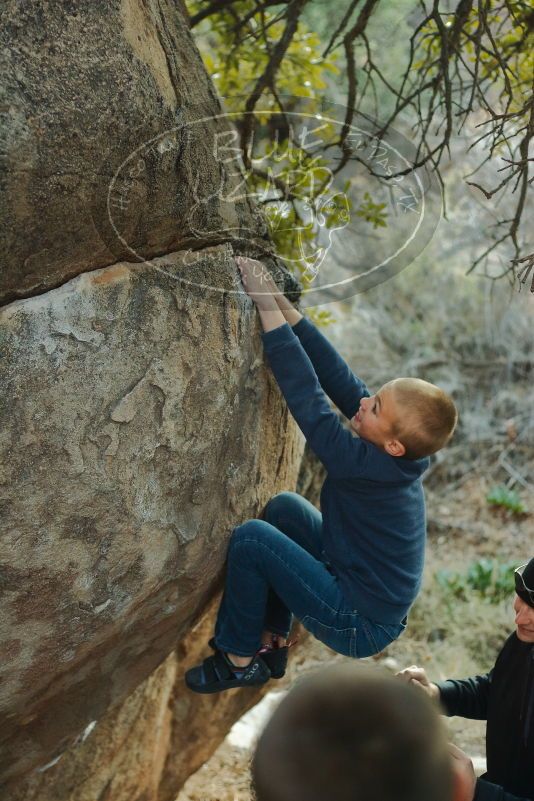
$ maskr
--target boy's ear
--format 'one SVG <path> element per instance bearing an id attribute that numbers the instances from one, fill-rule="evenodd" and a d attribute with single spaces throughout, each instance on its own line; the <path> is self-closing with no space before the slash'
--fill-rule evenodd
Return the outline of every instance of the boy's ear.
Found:
<path id="1" fill-rule="evenodd" d="M 395 457 L 399 457 L 404 456 L 406 451 L 405 447 L 399 440 L 395 439 L 385 441 L 384 448 L 387 453 Z"/>

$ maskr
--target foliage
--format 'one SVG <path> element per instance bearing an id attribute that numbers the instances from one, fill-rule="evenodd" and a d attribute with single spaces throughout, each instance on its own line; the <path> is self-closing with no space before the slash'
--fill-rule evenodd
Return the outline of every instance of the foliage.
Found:
<path id="1" fill-rule="evenodd" d="M 524 284 L 533 266 L 533 254 L 520 258 L 519 227 L 526 209 L 528 187 L 532 180 L 529 175 L 529 151 L 534 135 L 533 95 L 534 53 L 534 8 L 527 2 L 479 2 L 476 8 L 471 0 L 461 0 L 453 14 L 440 13 L 436 4 L 420 26 L 418 37 L 412 40 L 412 54 L 410 71 L 414 76 L 408 84 L 425 87 L 420 99 L 427 108 L 425 116 L 429 121 L 440 111 L 444 115 L 442 139 L 434 148 L 427 136 L 430 126 L 420 123 L 421 141 L 427 145 L 430 161 L 437 167 L 453 132 L 453 119 L 457 118 L 461 128 L 475 111 L 482 117 L 469 150 L 482 143 L 489 149 L 488 158 L 497 157 L 501 162 L 500 179 L 495 187 L 488 188 L 472 180 L 467 182 L 490 200 L 495 196 L 502 200 L 507 191 L 517 192 L 514 213 L 509 217 L 496 223 L 491 243 L 475 261 L 473 267 L 482 262 L 501 243 L 510 239 L 514 249 L 513 269 L 520 267 L 519 277 Z M 486 158 L 469 176 L 479 171 Z"/>
<path id="2" fill-rule="evenodd" d="M 476 594 L 486 601 L 493 604 L 500 602 L 514 593 L 513 569 L 516 567 L 515 563 L 507 563 L 503 564 L 487 558 L 482 558 L 469 566 L 466 572 L 461 573 L 445 569 L 436 571 L 435 578 L 439 586 L 445 593 L 445 601 L 450 604 L 451 597 L 461 601 L 467 601 L 472 594 Z"/>
<path id="3" fill-rule="evenodd" d="M 529 0 L 404 0 L 392 4 L 382 0 L 352 0 L 343 6 L 314 0 L 193 0 L 191 24 L 197 31 L 209 20 L 204 36 L 211 41 L 212 60 L 211 71 L 222 95 L 243 92 L 248 96 L 242 106 L 248 112 L 256 109 L 262 99 L 283 114 L 289 110 L 283 93 L 316 97 L 335 81 L 347 108 L 346 122 L 339 143 L 344 153 L 338 168 L 355 158 L 346 139 L 354 114 L 362 114 L 376 123 L 378 138 L 386 137 L 394 125 L 409 126 L 416 153 L 412 163 L 386 175 L 374 172 L 372 163 L 364 164 L 370 176 L 385 185 L 426 164 L 433 169 L 444 188 L 442 165 L 449 165 L 451 144 L 465 125 L 471 131 L 470 151 L 477 156 L 477 164 L 470 177 L 489 163 L 489 169 L 499 176 L 495 186 L 488 188 L 488 169 L 482 183 L 467 181 L 488 201 L 487 214 L 497 221 L 487 231 L 485 244 L 472 261 L 472 268 L 481 263 L 490 275 L 511 273 L 525 283 L 530 273 L 534 274 L 534 254 L 525 255 L 528 225 L 527 192 L 532 182 L 530 149 L 534 136 L 532 68 L 534 56 L 534 11 Z M 243 117 L 241 147 L 247 164 L 251 122 Z M 390 26 L 395 17 L 399 22 L 395 37 L 388 34 L 392 47 L 384 46 L 383 23 Z M 310 30 L 303 21 L 319 21 L 320 36 Z M 298 206 L 290 210 L 288 219 L 299 224 Z M 381 228 L 380 215 L 369 221 Z M 402 49 L 404 64 L 398 69 Z M 360 208 L 362 219 L 370 217 Z"/>
<path id="4" fill-rule="evenodd" d="M 471 8 L 464 21 L 460 32 L 458 46 L 465 52 L 465 65 L 479 63 L 479 78 L 482 84 L 492 84 L 497 75 L 500 79 L 498 83 L 502 97 L 506 88 L 507 93 L 506 102 L 511 112 L 525 115 L 530 95 L 532 75 L 534 70 L 534 52 L 531 46 L 532 35 L 529 29 L 532 23 L 525 4 L 521 2 L 509 3 L 507 9 L 501 6 L 497 11 L 488 5 L 483 26 L 477 9 Z M 435 73 L 438 67 L 437 58 L 441 51 L 441 30 L 434 17 L 421 30 L 421 44 L 422 58 L 413 64 L 413 69 L 417 70 L 427 66 L 429 74 Z M 490 30 L 498 40 L 499 49 L 484 46 L 483 37 L 487 37 Z M 444 28 L 452 29 L 455 22 L 455 14 L 450 14 L 443 19 Z M 428 55 L 435 57 L 429 62 Z M 503 63 L 507 66 L 503 72 Z"/>
<path id="5" fill-rule="evenodd" d="M 236 0 L 194 27 L 204 61 L 228 112 L 235 114 L 235 124 L 241 138 L 250 137 L 250 158 L 245 158 L 245 175 L 248 193 L 255 198 L 265 217 L 276 252 L 299 280 L 304 290 L 312 285 L 324 256 L 320 240 L 320 226 L 332 232 L 347 225 L 352 208 L 348 182 L 332 196 L 332 172 L 325 154 L 297 144 L 284 123 L 284 115 L 291 111 L 291 97 L 307 97 L 306 113 L 321 118 L 321 139 L 324 146 L 335 143 L 339 135 L 331 124 L 320 115 L 322 99 L 328 80 L 339 76 L 338 56 L 334 53 L 327 57 L 322 55 L 322 43 L 318 35 L 301 20 L 278 68 L 275 78 L 267 84 L 254 111 L 255 130 L 247 131 L 246 101 L 254 92 L 258 79 L 267 69 L 274 50 L 284 34 L 284 12 L 261 7 L 255 0 Z M 375 228 L 387 226 L 386 204 L 375 203 L 367 191 L 355 214 Z M 311 307 L 307 310 L 314 323 L 324 326 L 336 321 L 330 312 Z M 193 0 L 189 4 L 192 21 L 197 20 L 207 5 L 201 0 Z"/>
<path id="6" fill-rule="evenodd" d="M 424 662 L 429 659 L 435 662 L 442 678 L 490 669 L 498 652 L 513 626 L 513 613 L 511 601 L 514 589 L 513 570 L 517 564 L 482 558 L 470 564 L 466 571 L 455 571 L 439 569 L 428 575 L 428 580 L 410 613 L 408 631 L 410 642 L 404 645 L 411 651 L 410 660 Z"/>
<path id="7" fill-rule="evenodd" d="M 268 63 L 270 52 L 283 33 L 284 24 L 280 15 L 267 10 L 262 14 L 254 0 L 239 0 L 212 17 L 205 27 L 208 48 L 202 48 L 203 59 L 220 95 L 231 103 L 236 99 L 241 100 L 250 94 L 258 78 L 264 71 Z M 321 43 L 317 35 L 302 25 L 297 31 L 280 66 L 277 76 L 277 91 L 316 99 L 318 90 L 326 89 L 325 73 L 339 74 L 336 55 L 325 59 L 321 57 Z M 265 93 L 267 102 L 264 107 L 274 109 L 278 108 L 275 94 L 271 86 Z M 192 14 L 203 5 L 198 0 L 188 5 Z M 241 21 L 247 17 L 246 27 Z M 234 109 L 241 110 L 239 105 Z"/>
<path id="8" fill-rule="evenodd" d="M 490 604 L 480 593 L 469 591 L 465 598 L 458 598 L 451 592 L 436 586 L 436 582 L 428 582 L 428 586 L 419 596 L 410 612 L 407 630 L 396 648 L 390 646 L 388 652 L 395 656 L 399 650 L 405 651 L 401 664 L 427 664 L 429 674 L 437 678 L 447 678 L 453 676 L 464 676 L 491 669 L 498 652 L 513 627 L 513 614 L 510 595 Z"/>
<path id="9" fill-rule="evenodd" d="M 486 500 L 492 506 L 507 510 L 517 515 L 525 514 L 528 510 L 522 501 L 518 492 L 508 488 L 504 485 L 499 485 L 492 488 L 488 494 Z"/>
<path id="10" fill-rule="evenodd" d="M 316 34 L 301 24 L 295 33 L 276 74 L 276 90 L 273 83 L 265 89 L 260 107 L 256 108 L 254 116 L 261 129 L 252 142 L 252 157 L 246 167 L 247 192 L 256 199 L 264 214 L 275 249 L 306 289 L 316 276 L 317 248 L 317 226 L 313 223 L 318 214 L 323 214 L 327 229 L 341 227 L 348 211 L 347 205 L 339 204 L 325 196 L 330 174 L 325 158 L 300 147 L 286 135 L 279 134 L 283 127 L 272 128 L 272 123 L 281 108 L 280 94 L 309 98 L 307 110 L 319 112 L 320 92 L 326 88 L 325 76 L 339 74 L 336 55 L 324 59 L 321 55 L 321 42 Z M 200 29 L 200 46 L 206 66 L 229 112 L 243 112 L 245 100 L 252 92 L 259 76 L 266 70 L 273 49 L 284 33 L 283 15 L 278 12 L 260 8 L 254 0 L 239 0 L 210 18 Z M 310 315 L 318 325 L 327 325 L 336 319 L 329 312 L 310 309 Z M 334 141 L 334 132 L 331 126 L 324 126 L 321 132 L 322 141 Z M 201 11 L 205 4 L 197 0 L 188 5 L 192 16 Z M 243 135 L 243 125 L 236 116 L 236 126 Z"/>
<path id="11" fill-rule="evenodd" d="M 368 191 L 364 193 L 364 201 L 356 211 L 356 215 L 362 218 L 367 222 L 372 223 L 375 230 L 378 227 L 385 227 L 387 224 L 387 214 L 382 210 L 386 208 L 386 203 L 378 204 L 374 203 Z"/>

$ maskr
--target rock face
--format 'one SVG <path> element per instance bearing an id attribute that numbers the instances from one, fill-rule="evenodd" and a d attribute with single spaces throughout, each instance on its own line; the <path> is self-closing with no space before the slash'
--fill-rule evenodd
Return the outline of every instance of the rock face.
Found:
<path id="1" fill-rule="evenodd" d="M 78 3 L 67 0 L 28 0 L 25 4 L 7 0 L 0 11 L 0 184 L 1 190 L 0 229 L 3 233 L 0 302 L 41 292 L 85 271 L 126 259 L 130 261 L 172 252 L 191 245 L 217 244 L 243 234 L 248 242 L 265 229 L 247 198 L 239 199 L 232 190 L 240 183 L 231 162 L 227 168 L 217 146 L 230 131 L 227 121 L 215 118 L 222 110 L 190 33 L 180 5 L 173 0 L 112 0 Z"/>
<path id="2" fill-rule="evenodd" d="M 229 691 L 217 697 L 199 696 L 184 691 L 183 674 L 185 667 L 200 660 L 205 655 L 207 638 L 211 635 L 215 605 L 211 605 L 199 624 L 181 642 L 178 648 L 123 702 L 108 712 L 93 726 L 88 726 L 75 745 L 63 753 L 58 762 L 42 772 L 34 771 L 30 775 L 9 784 L 5 794 L 10 801 L 137 801 L 174 801 L 185 779 L 207 759 L 223 738 L 234 721 L 258 700 L 263 691 Z"/>
<path id="3" fill-rule="evenodd" d="M 272 494 L 294 484 L 302 440 L 292 424 L 272 376 L 263 366 L 256 314 L 248 299 L 218 307 L 181 296 L 171 276 L 180 274 L 183 254 L 174 254 L 156 261 L 166 272 L 143 265 L 120 264 L 82 275 L 45 295 L 12 303 L 2 310 L 0 321 L 4 344 L 2 460 L 2 655 L 0 691 L 1 770 L 5 779 L 43 765 L 56 756 L 111 705 L 124 698 L 158 666 L 190 628 L 216 587 L 232 527 L 258 512 Z M 202 251 L 206 273 L 231 260 L 229 245 Z"/>
<path id="4" fill-rule="evenodd" d="M 249 298 L 236 291 L 235 249 L 252 253 L 265 235 L 265 226 L 247 198 L 230 197 L 240 179 L 212 147 L 229 129 L 190 35 L 181 4 L 170 0 L 106 0 L 80 4 L 65 0 L 2 4 L 2 44 L 0 229 L 4 232 L 0 303 L 0 489 L 0 795 L 13 799 L 103 801 L 166 801 L 217 744 L 233 719 L 257 697 L 238 692 L 216 699 L 195 698 L 183 689 L 183 670 L 199 657 L 199 644 L 190 630 L 200 618 L 211 628 L 205 609 L 220 588 L 227 543 L 232 527 L 258 514 L 272 494 L 295 486 L 303 441 L 263 360 L 256 313 Z"/>

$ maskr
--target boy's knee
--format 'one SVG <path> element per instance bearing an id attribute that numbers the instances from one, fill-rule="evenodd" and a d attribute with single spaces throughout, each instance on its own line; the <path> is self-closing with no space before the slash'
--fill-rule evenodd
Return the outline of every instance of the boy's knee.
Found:
<path id="1" fill-rule="evenodd" d="M 230 541 L 230 547 L 244 540 L 253 539 L 261 535 L 261 528 L 264 522 L 252 519 L 251 519 L 237 526 L 233 529 Z"/>
<path id="2" fill-rule="evenodd" d="M 297 493 L 289 491 L 282 491 L 271 498 L 265 506 L 263 510 L 261 519 L 266 521 L 277 516 L 282 510 L 286 510 L 294 506 L 300 496 Z"/>

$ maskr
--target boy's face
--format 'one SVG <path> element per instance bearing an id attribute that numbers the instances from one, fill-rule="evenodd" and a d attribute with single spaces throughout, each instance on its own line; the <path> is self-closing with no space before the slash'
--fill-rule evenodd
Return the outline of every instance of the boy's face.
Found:
<path id="1" fill-rule="evenodd" d="M 374 444 L 394 456 L 401 456 L 405 451 L 404 447 L 393 435 L 395 424 L 401 419 L 401 409 L 395 399 L 394 389 L 391 381 L 382 387 L 375 395 L 361 399 L 359 409 L 350 421 L 351 428 L 362 438 Z"/>

